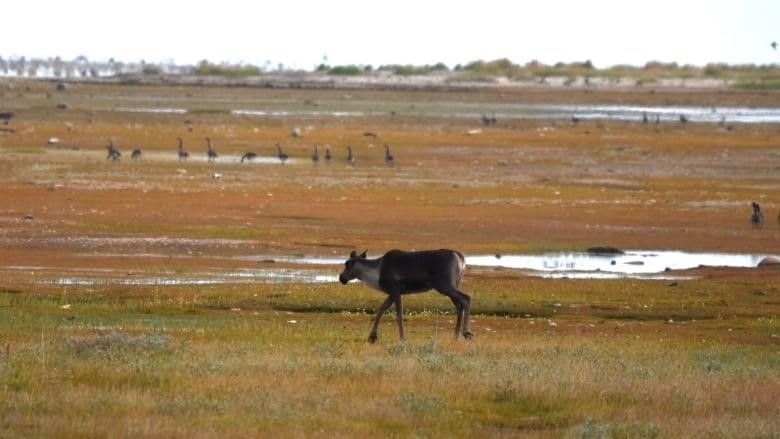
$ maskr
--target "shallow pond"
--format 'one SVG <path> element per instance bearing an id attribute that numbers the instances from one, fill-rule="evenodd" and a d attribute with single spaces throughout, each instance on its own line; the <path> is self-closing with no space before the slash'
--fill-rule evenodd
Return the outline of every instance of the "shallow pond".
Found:
<path id="1" fill-rule="evenodd" d="M 693 276 L 673 271 L 707 266 L 755 268 L 766 257 L 780 258 L 776 255 L 725 253 L 694 253 L 679 251 L 649 251 L 635 250 L 619 254 L 593 254 L 585 252 L 569 252 L 523 255 L 474 255 L 466 257 L 467 266 L 485 268 L 516 270 L 525 275 L 549 278 L 596 279 L 634 278 L 641 279 L 685 279 Z M 166 272 L 149 273 L 143 272 L 134 273 L 121 270 L 7 266 L 0 267 L 0 271 L 26 272 L 33 283 L 61 285 L 130 285 L 149 286 L 243 284 L 259 282 L 264 283 L 336 283 L 345 258 L 306 256 L 281 256 L 255 255 L 231 258 L 246 261 L 254 261 L 268 266 L 249 269 L 199 271 L 186 273 Z M 368 255 L 373 258 L 380 255 Z"/>
<path id="2" fill-rule="evenodd" d="M 547 253 L 536 255 L 495 255 L 473 256 L 467 258 L 467 264 L 474 266 L 510 268 L 522 270 L 530 275 L 552 278 L 670 278 L 679 276 L 668 273 L 673 270 L 685 270 L 702 266 L 735 267 L 757 267 L 758 263 L 769 255 L 729 253 L 694 253 L 679 251 L 649 251 L 636 250 L 618 254 L 595 254 L 584 252 Z"/>
<path id="3" fill-rule="evenodd" d="M 646 114 L 649 123 L 662 122 L 679 122 L 681 115 L 691 122 L 716 123 L 780 123 L 780 108 L 768 107 L 746 107 L 664 106 L 566 104 L 515 103 L 485 106 L 485 104 L 467 103 L 430 103 L 417 103 L 411 108 L 389 110 L 392 114 L 411 115 L 422 117 L 444 117 L 467 118 L 478 120 L 484 115 L 494 116 L 500 121 L 516 119 L 565 120 L 577 119 L 586 120 L 641 121 Z M 303 118 L 340 117 L 366 117 L 383 115 L 383 111 L 354 104 L 346 108 L 314 109 L 278 109 L 271 103 L 268 108 L 245 108 L 227 110 L 231 115 L 242 117 L 281 118 L 298 117 Z M 190 112 L 184 108 L 133 107 L 119 107 L 114 111 L 125 112 L 184 114 Z"/>

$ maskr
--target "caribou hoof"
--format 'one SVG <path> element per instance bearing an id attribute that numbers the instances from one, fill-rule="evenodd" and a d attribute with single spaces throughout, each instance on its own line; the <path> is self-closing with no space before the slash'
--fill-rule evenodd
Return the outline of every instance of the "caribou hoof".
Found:
<path id="1" fill-rule="evenodd" d="M 469 331 L 467 331 L 463 333 L 464 338 L 468 340 L 472 340 L 474 338 L 474 334 L 471 332 Z"/>
<path id="2" fill-rule="evenodd" d="M 368 338 L 368 342 L 372 344 L 376 342 L 377 338 L 377 335 L 375 334 L 370 334 Z"/>

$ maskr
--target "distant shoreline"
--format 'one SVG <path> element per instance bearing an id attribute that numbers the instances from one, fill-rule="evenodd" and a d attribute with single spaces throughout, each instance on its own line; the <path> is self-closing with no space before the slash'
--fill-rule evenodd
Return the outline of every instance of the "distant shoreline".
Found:
<path id="1" fill-rule="evenodd" d="M 479 80 L 467 80 L 450 73 L 421 75 L 374 74 L 366 75 L 333 75 L 305 72 L 286 72 L 282 73 L 267 73 L 257 76 L 233 77 L 218 75 L 168 75 L 124 74 L 112 76 L 63 78 L 41 77 L 0 77 L 0 81 L 41 81 L 71 83 L 87 83 L 133 85 L 170 85 L 283 88 L 326 89 L 371 89 L 404 90 L 460 91 L 479 89 L 528 88 L 587 90 L 609 90 L 702 89 L 706 90 L 729 89 L 737 84 L 736 80 L 708 78 L 660 78 L 651 82 L 629 77 L 614 78 L 598 77 L 577 77 L 573 78 L 561 76 L 539 77 L 524 79 L 513 79 L 502 76 Z"/>

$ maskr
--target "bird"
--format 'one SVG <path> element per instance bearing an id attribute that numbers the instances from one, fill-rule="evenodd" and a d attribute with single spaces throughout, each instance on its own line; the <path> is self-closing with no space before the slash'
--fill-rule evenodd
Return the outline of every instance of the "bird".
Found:
<path id="1" fill-rule="evenodd" d="M 775 41 L 774 41 L 769 45 L 771 46 L 773 50 L 777 50 L 778 43 Z"/>
<path id="2" fill-rule="evenodd" d="M 347 158 L 347 162 L 352 166 L 354 166 L 354 163 L 356 159 L 356 157 L 353 153 L 351 146 L 347 146 L 348 152 Z"/>
<path id="3" fill-rule="evenodd" d="M 133 150 L 131 155 L 131 159 L 136 159 L 140 158 L 142 154 L 142 150 L 138 148 L 137 148 Z"/>
<path id="4" fill-rule="evenodd" d="M 189 157 L 189 153 L 184 149 L 183 144 L 183 139 L 180 137 L 177 138 L 178 142 L 178 155 L 179 161 L 185 160 Z"/>
<path id="5" fill-rule="evenodd" d="M 325 156 L 324 157 L 326 162 L 329 164 L 332 158 L 330 148 L 329 146 L 326 146 Z"/>
<path id="6" fill-rule="evenodd" d="M 753 228 L 760 228 L 763 226 L 764 218 L 763 213 L 761 212 L 759 204 L 755 202 L 752 202 L 753 213 L 752 214 L 750 220 Z"/>
<path id="7" fill-rule="evenodd" d="M 494 113 L 492 117 L 490 117 L 484 114 L 482 114 L 481 119 L 482 123 L 486 125 L 494 124 L 498 121 L 497 120 Z"/>
<path id="8" fill-rule="evenodd" d="M 206 137 L 207 145 L 207 157 L 209 162 L 215 161 L 218 156 L 217 152 L 212 148 L 211 139 L 208 137 Z"/>
<path id="9" fill-rule="evenodd" d="M 682 114 L 680 114 L 679 117 L 679 121 L 683 124 L 688 122 L 688 117 L 686 115 Z"/>
<path id="10" fill-rule="evenodd" d="M 107 146 L 106 144 L 107 153 L 107 157 L 105 158 L 115 161 L 119 160 L 121 157 L 121 152 L 118 151 L 111 140 L 109 140 Z"/>
<path id="11" fill-rule="evenodd" d="M 647 124 L 649 121 L 648 115 L 646 111 L 644 113 L 643 111 L 642 122 L 645 124 Z"/>
<path id="12" fill-rule="evenodd" d="M 278 153 L 277 157 L 278 157 L 281 163 L 281 164 L 285 164 L 285 163 L 288 159 L 289 158 L 288 155 L 282 152 L 281 145 L 278 143 L 276 143 L 277 149 L 278 149 Z"/>
<path id="13" fill-rule="evenodd" d="M 314 151 L 312 155 L 312 160 L 315 164 L 319 162 L 319 157 L 318 146 L 316 143 L 314 146 Z"/>
<path id="14" fill-rule="evenodd" d="M 257 156 L 257 154 L 253 152 L 247 152 L 241 156 L 241 162 L 242 164 L 245 160 L 249 161 L 254 160 Z"/>
<path id="15" fill-rule="evenodd" d="M 391 154 L 389 146 L 385 143 L 385 161 L 388 166 L 394 166 L 394 156 Z"/>

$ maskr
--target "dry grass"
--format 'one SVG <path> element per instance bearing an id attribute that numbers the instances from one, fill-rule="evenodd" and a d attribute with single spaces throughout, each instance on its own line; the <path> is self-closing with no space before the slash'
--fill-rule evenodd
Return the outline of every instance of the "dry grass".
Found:
<path id="1" fill-rule="evenodd" d="M 453 317 L 444 298 L 435 294 L 407 299 L 409 342 L 398 343 L 392 315 L 385 320 L 376 346 L 365 343 L 370 316 L 380 297 L 358 285 L 336 292 L 331 285 L 258 286 L 194 291 L 184 288 L 58 293 L 50 291 L 1 294 L 2 333 L 11 351 L 2 357 L 3 435 L 78 435 L 231 436 L 338 434 L 506 435 L 655 437 L 676 436 L 772 436 L 778 433 L 776 397 L 780 386 L 777 347 L 777 287 L 756 279 L 714 299 L 688 303 L 687 295 L 713 287 L 711 281 L 687 281 L 672 294 L 664 282 L 603 281 L 582 288 L 565 281 L 547 281 L 543 292 L 536 290 L 543 281 L 519 278 L 513 281 L 477 275 L 466 280 L 475 298 L 474 343 L 453 340 Z M 604 317 L 606 308 L 622 309 L 631 302 L 638 315 Z M 753 288 L 767 288 L 772 311 L 748 291 Z M 517 309 L 521 316 L 492 316 L 493 308 Z M 723 312 L 719 299 L 728 301 L 731 312 Z M 653 301 L 652 311 L 642 306 L 644 300 Z"/>
<path id="2" fill-rule="evenodd" d="M 12 134 L 0 134 L 0 314 L 0 436 L 130 436 L 195 437 L 318 436 L 771 437 L 779 435 L 777 395 L 780 391 L 778 272 L 774 269 L 698 269 L 692 280 L 668 281 L 535 279 L 507 270 L 468 269 L 463 288 L 473 295 L 474 342 L 454 341 L 451 303 L 435 293 L 406 300 L 408 342 L 399 344 L 393 316 L 385 317 L 375 346 L 366 343 L 371 316 L 382 297 L 360 285 L 286 283 L 162 286 L 118 285 L 57 285 L 45 281 L 65 276 L 137 276 L 286 266 L 235 258 L 248 255 L 345 255 L 355 247 L 377 253 L 391 248 L 454 247 L 470 254 L 528 252 L 608 245 L 619 247 L 777 253 L 780 237 L 774 218 L 778 209 L 777 126 L 745 125 L 729 130 L 706 124 L 573 123 L 514 119 L 486 128 L 475 118 L 443 116 L 441 109 L 466 107 L 486 112 L 502 102 L 597 102 L 722 105 L 767 105 L 778 100 L 772 93 L 680 91 L 587 93 L 581 90 L 506 90 L 442 92 L 114 86 L 77 84 L 60 94 L 47 82 L 15 83 L 1 91 L 4 105 L 17 112 Z M 327 111 L 362 111 L 364 116 L 242 117 L 228 114 L 235 107 Z M 247 149 L 272 158 L 278 140 L 293 159 L 285 165 L 234 163 Z M 110 137 L 127 156 L 131 147 L 143 147 L 146 158 L 107 163 L 103 146 Z M 162 115 L 114 111 L 125 106 L 187 108 L 188 115 Z M 309 160 L 313 143 L 333 148 L 335 163 L 313 166 Z M 765 229 L 751 230 L 748 220 L 753 199 L 768 212 Z M 176 136 L 184 137 L 193 159 L 180 164 L 175 156 Z M 205 136 L 211 136 L 221 157 L 216 164 L 205 163 Z M 383 143 L 391 144 L 397 163 L 393 169 L 383 163 Z M 355 147 L 359 160 L 353 168 L 344 162 L 346 144 Z M 293 126 L 303 129 L 304 138 L 289 137 Z M 55 110 L 58 101 L 68 101 L 70 110 Z M 46 146 L 49 137 L 61 138 L 59 145 Z"/>

